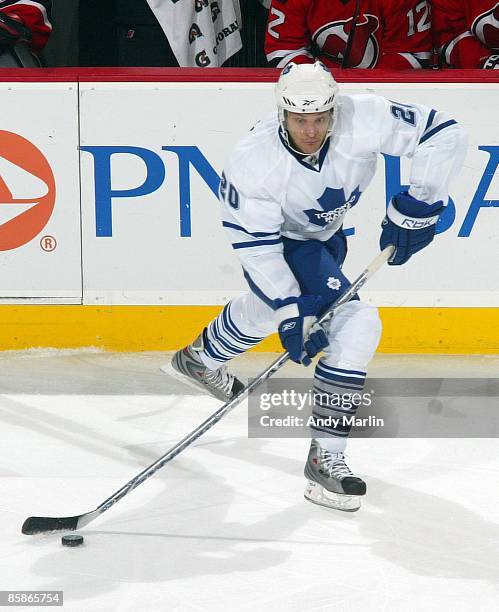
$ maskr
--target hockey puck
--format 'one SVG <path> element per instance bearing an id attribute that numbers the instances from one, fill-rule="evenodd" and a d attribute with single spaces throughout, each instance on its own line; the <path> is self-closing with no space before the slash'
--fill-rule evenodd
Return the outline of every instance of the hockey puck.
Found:
<path id="1" fill-rule="evenodd" d="M 84 540 L 83 536 L 75 534 L 69 534 L 71 535 L 66 535 L 62 537 L 61 541 L 63 546 L 71 547 L 75 547 L 79 546 L 83 544 Z"/>

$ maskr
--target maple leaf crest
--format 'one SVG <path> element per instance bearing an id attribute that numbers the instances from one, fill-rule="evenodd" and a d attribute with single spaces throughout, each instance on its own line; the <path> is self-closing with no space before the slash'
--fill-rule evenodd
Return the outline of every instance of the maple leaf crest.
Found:
<path id="1" fill-rule="evenodd" d="M 337 219 L 341 217 L 352 207 L 357 203 L 361 194 L 359 185 L 353 191 L 347 199 L 343 188 L 337 189 L 327 187 L 321 196 L 317 200 L 322 210 L 313 209 L 303 210 L 311 223 L 323 227 L 330 224 Z"/>

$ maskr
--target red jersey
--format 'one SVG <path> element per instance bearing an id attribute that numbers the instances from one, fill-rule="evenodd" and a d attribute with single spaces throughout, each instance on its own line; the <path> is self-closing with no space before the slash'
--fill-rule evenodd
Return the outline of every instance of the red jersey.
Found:
<path id="1" fill-rule="evenodd" d="M 356 0 L 272 0 L 269 15 L 265 43 L 265 51 L 269 62 L 278 67 L 282 67 L 291 61 L 298 63 L 312 63 L 319 58 L 330 68 L 338 67 L 342 63 L 355 12 Z M 362 0 L 360 14 L 356 22 L 355 34 L 348 61 L 349 67 L 364 68 L 374 68 L 380 55 L 381 41 L 381 22 L 378 9 L 378 0 Z"/>
<path id="2" fill-rule="evenodd" d="M 487 57 L 495 50 L 499 50 L 499 2 L 493 0 L 433 0 L 433 21 L 435 45 L 440 51 L 442 61 L 455 68 L 480 68 Z"/>
<path id="3" fill-rule="evenodd" d="M 383 40 L 383 52 L 408 52 L 412 53 L 425 52 L 431 52 L 432 45 L 431 28 L 431 11 L 430 0 L 378 0 L 382 18 Z"/>
<path id="4" fill-rule="evenodd" d="M 298 63 L 309 62 L 319 59 L 331 68 L 342 64 L 357 2 L 353 0 L 273 0 L 270 8 L 265 47 L 268 61 L 280 68 L 290 61 Z M 348 63 L 349 67 L 364 68 L 419 68 L 430 58 L 432 45 L 431 35 L 430 0 L 362 0 Z"/>
<path id="5" fill-rule="evenodd" d="M 30 30 L 32 35 L 31 46 L 34 51 L 40 51 L 45 45 L 50 35 L 52 28 L 50 21 L 51 5 L 51 0 L 0 0 L 0 11 L 4 13 L 10 17 L 17 18 Z"/>

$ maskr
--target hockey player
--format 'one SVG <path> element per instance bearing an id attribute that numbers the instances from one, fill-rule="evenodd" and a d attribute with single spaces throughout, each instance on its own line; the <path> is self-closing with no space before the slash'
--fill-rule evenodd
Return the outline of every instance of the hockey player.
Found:
<path id="1" fill-rule="evenodd" d="M 317 58 L 331 68 L 342 64 L 354 20 L 356 3 L 352 0 L 273 0 L 269 13 L 265 45 L 268 63 L 281 69 L 288 63 L 313 63 Z M 432 49 L 430 10 L 429 0 L 364 0 L 360 4 L 360 13 L 355 19 L 355 27 L 350 53 L 347 60 L 348 67 L 365 68 L 407 69 L 427 67 Z"/>
<path id="2" fill-rule="evenodd" d="M 52 28 L 50 21 L 51 0 L 5 0 L 0 2 L 0 49 L 14 45 L 20 42 L 28 43 L 33 53 L 39 53 L 48 41 Z"/>
<path id="3" fill-rule="evenodd" d="M 475 0 L 471 2 L 464 0 L 433 0 L 433 27 L 436 47 L 439 51 L 442 64 L 454 68 L 474 68 L 499 69 L 499 2 L 495 0 Z"/>
<path id="4" fill-rule="evenodd" d="M 335 67 L 342 63 L 355 14 L 355 1 L 329 0 L 273 0 L 269 12 L 265 44 L 265 50 L 268 62 L 273 66 L 283 68 L 288 62 L 301 63 L 313 63 L 317 58 L 330 68 Z M 356 19 L 355 35 L 348 60 L 349 67 L 362 68 L 373 68 L 378 61 L 381 44 L 381 33 L 378 0 L 363 0 L 360 12 Z"/>
<path id="5" fill-rule="evenodd" d="M 426 68 L 430 66 L 430 62 L 432 49 L 431 12 L 430 0 L 378 0 L 381 18 L 382 40 L 381 56 L 375 68 L 397 70 Z"/>
<path id="6" fill-rule="evenodd" d="M 332 320 L 322 329 L 313 321 L 350 286 L 341 269 L 347 249 L 342 226 L 346 212 L 355 206 L 375 174 L 378 153 L 412 157 L 410 188 L 392 198 L 382 225 L 380 248 L 393 244 L 397 247 L 390 264 L 401 265 L 433 241 L 436 223 L 448 200 L 448 181 L 461 165 L 465 150 L 465 136 L 455 120 L 438 111 L 418 105 L 399 104 L 375 95 L 341 95 L 331 73 L 320 61 L 313 64 L 289 64 L 281 73 L 276 89 L 278 111 L 259 122 L 229 156 L 219 187 L 223 222 L 251 291 L 231 301 L 192 344 L 177 352 L 164 370 L 226 402 L 241 390 L 243 384 L 227 370 L 226 363 L 277 330 L 283 346 L 295 362 L 309 365 L 313 357 L 323 350 L 314 372 L 314 390 L 318 392 L 313 415 L 339 417 L 338 427 L 312 427 L 314 437 L 305 469 L 308 484 L 304 496 L 316 503 L 345 510 L 357 510 L 367 487 L 362 479 L 350 472 L 343 455 L 350 427 L 340 423 L 342 417 L 356 414 L 350 402 L 336 401 L 363 389 L 367 366 L 379 343 L 381 325 L 376 309 L 355 298 L 338 309 Z"/>

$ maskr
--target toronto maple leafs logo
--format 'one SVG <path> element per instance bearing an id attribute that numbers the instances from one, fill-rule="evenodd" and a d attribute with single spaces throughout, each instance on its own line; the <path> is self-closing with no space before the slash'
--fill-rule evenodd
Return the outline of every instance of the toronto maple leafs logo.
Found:
<path id="1" fill-rule="evenodd" d="M 311 223 L 323 227 L 332 223 L 337 219 L 341 217 L 352 207 L 357 203 L 361 195 L 360 186 L 357 186 L 347 199 L 343 188 L 337 189 L 327 187 L 321 196 L 317 200 L 323 210 L 309 209 L 304 211 Z"/>
<path id="2" fill-rule="evenodd" d="M 327 285 L 329 289 L 335 290 L 339 290 L 341 287 L 341 281 L 338 279 L 334 277 L 329 277 L 327 281 Z"/>

